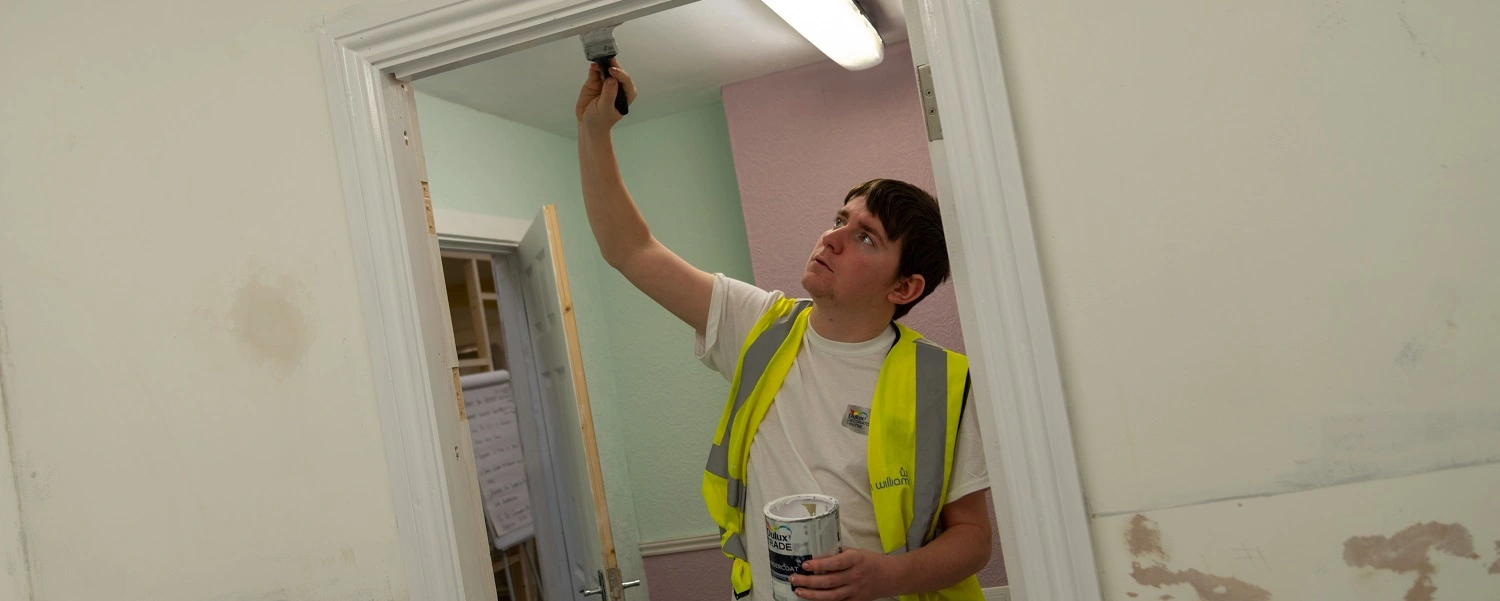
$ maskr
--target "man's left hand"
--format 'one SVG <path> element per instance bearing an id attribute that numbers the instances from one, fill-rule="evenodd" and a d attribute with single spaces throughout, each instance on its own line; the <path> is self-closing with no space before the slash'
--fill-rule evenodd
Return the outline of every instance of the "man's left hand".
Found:
<path id="1" fill-rule="evenodd" d="M 816 601 L 870 601 L 880 598 L 898 596 L 893 593 L 892 579 L 895 575 L 897 558 L 861 549 L 846 549 L 837 555 L 805 562 L 803 568 L 814 575 L 792 575 L 791 582 L 800 598 Z"/>

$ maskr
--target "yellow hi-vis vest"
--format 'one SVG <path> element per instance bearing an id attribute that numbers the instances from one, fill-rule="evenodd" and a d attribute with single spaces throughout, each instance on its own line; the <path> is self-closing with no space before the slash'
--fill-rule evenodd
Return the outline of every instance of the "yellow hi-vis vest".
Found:
<path id="1" fill-rule="evenodd" d="M 965 400 L 968 374 L 967 358 L 926 341 L 917 333 L 897 323 L 898 339 L 883 361 L 870 411 L 867 458 L 874 513 L 885 554 L 899 554 L 914 550 L 937 537 L 939 512 L 946 503 L 959 422 Z M 749 594 L 753 582 L 744 539 L 747 492 L 746 475 L 752 441 L 794 361 L 808 323 L 810 301 L 781 299 L 762 315 L 746 339 L 710 454 L 703 483 L 705 504 L 720 529 L 721 549 L 733 559 L 732 584 L 737 599 Z M 971 576 L 956 585 L 936 592 L 900 596 L 902 601 L 977 601 L 984 598 L 976 577 Z M 756 507 L 755 524 L 763 520 Z"/>

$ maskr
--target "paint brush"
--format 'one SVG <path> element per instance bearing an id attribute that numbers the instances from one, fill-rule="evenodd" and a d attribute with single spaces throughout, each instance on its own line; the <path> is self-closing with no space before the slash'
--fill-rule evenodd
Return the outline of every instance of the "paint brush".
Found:
<path id="1" fill-rule="evenodd" d="M 583 45 L 586 58 L 600 66 L 604 77 L 608 78 L 612 66 L 611 61 L 618 53 L 617 45 L 612 31 L 616 26 L 612 25 L 587 32 L 580 36 Z M 628 114 L 628 101 L 622 84 L 616 83 L 620 86 L 614 103 L 617 111 L 623 116 Z"/>

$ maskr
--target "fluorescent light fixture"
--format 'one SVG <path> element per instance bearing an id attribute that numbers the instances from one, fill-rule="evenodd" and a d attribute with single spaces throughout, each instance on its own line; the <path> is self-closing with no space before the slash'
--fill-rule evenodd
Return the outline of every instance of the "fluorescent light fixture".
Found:
<path id="1" fill-rule="evenodd" d="M 849 70 L 860 70 L 879 65 L 883 59 L 883 41 L 871 23 L 853 0 L 761 0 L 799 33 L 832 60 Z"/>

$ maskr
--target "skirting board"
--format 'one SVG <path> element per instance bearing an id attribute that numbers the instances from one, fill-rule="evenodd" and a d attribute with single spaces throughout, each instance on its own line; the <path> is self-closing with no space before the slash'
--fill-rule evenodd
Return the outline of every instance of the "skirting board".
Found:
<path id="1" fill-rule="evenodd" d="M 719 548 L 719 536 L 712 534 L 708 535 L 652 542 L 645 542 L 638 545 L 641 557 L 648 557 L 715 549 Z"/>
<path id="2" fill-rule="evenodd" d="M 1008 586 L 995 587 L 983 589 L 984 599 L 987 601 L 1009 601 L 1011 599 Z"/>

